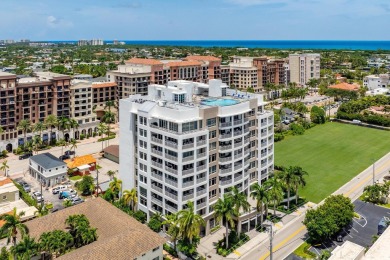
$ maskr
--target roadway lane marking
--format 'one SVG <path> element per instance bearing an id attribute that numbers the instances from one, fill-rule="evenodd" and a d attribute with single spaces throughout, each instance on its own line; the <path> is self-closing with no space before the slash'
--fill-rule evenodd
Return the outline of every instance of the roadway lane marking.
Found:
<path id="1" fill-rule="evenodd" d="M 236 255 L 241 256 L 241 252 L 240 254 L 239 252 L 235 250 L 233 251 Z"/>
<path id="2" fill-rule="evenodd" d="M 277 245 L 276 246 L 273 251 L 274 252 L 281 248 L 281 247 L 293 238 L 299 233 L 303 230 L 305 229 L 305 225 L 302 225 L 302 226 L 286 238 L 283 240 Z M 261 257 L 260 256 L 260 260 L 263 260 L 270 256 L 270 252 L 268 252 L 268 253 Z"/>
<path id="3" fill-rule="evenodd" d="M 367 176 L 367 177 L 354 186 L 353 188 L 344 194 L 344 196 L 348 197 L 351 193 L 364 184 L 370 179 L 372 179 L 372 176 Z M 389 165 L 390 165 L 390 161 L 389 161 L 383 165 L 381 166 L 383 167 L 381 167 L 374 172 L 377 174 L 381 172 L 381 171 Z"/>

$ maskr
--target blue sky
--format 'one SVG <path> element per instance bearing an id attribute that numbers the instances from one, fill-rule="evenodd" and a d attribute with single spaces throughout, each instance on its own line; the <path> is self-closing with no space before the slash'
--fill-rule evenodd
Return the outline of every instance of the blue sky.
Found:
<path id="1" fill-rule="evenodd" d="M 390 40 L 390 0 L 76 0 L 0 0 L 0 39 L 16 39 L 27 38 L 33 40 L 71 40 L 97 38 L 126 40 L 293 40 Z"/>

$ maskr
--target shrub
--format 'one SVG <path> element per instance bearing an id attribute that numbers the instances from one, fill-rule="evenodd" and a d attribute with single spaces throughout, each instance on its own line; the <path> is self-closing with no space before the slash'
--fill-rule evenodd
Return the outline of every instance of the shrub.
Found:
<path id="1" fill-rule="evenodd" d="M 296 123 L 292 123 L 291 125 L 290 123 L 290 128 L 292 131 L 293 135 L 303 135 L 305 131 L 304 127 L 301 125 Z"/>
<path id="2" fill-rule="evenodd" d="M 85 139 L 85 135 L 84 134 L 80 134 L 80 139 L 83 140 Z"/>
<path id="3" fill-rule="evenodd" d="M 171 247 L 167 244 L 164 244 L 163 247 L 163 249 L 171 255 L 175 257 L 179 256 L 178 255 L 176 251 Z"/>
<path id="4" fill-rule="evenodd" d="M 275 133 L 274 136 L 274 142 L 276 142 L 280 141 L 284 139 L 284 137 L 283 133 Z"/>
<path id="5" fill-rule="evenodd" d="M 148 227 L 154 231 L 154 232 L 158 233 L 161 229 L 162 222 L 155 218 L 152 218 L 148 223 Z"/>
<path id="6" fill-rule="evenodd" d="M 7 150 L 3 150 L 1 153 L 2 158 L 3 157 L 6 157 L 8 153 L 8 151 Z"/>
<path id="7" fill-rule="evenodd" d="M 326 120 L 325 117 L 325 113 L 324 109 L 321 108 L 317 106 L 313 106 L 311 109 L 310 115 L 311 121 L 317 124 L 324 124 Z"/>
<path id="8" fill-rule="evenodd" d="M 135 212 L 134 211 L 133 217 L 139 221 L 140 222 L 144 224 L 145 223 L 147 218 L 146 213 L 142 212 L 144 211 L 139 210 Z"/>
<path id="9" fill-rule="evenodd" d="M 229 244 L 229 248 L 225 248 L 225 238 L 222 239 L 217 242 L 217 247 L 216 245 L 217 250 L 217 254 L 221 255 L 225 257 L 233 251 L 250 240 L 249 236 L 244 233 L 242 233 L 238 236 L 237 231 L 233 230 L 229 233 L 228 238 Z"/>
<path id="10" fill-rule="evenodd" d="M 13 181 L 15 185 L 19 190 L 21 196 L 20 196 L 29 206 L 33 206 L 37 207 L 37 203 L 36 200 L 35 200 L 25 191 L 24 190 L 18 183 Z"/>
<path id="11" fill-rule="evenodd" d="M 115 134 L 113 135 L 108 136 L 110 137 L 99 138 L 98 141 L 99 142 L 108 140 L 113 139 L 117 136 Z"/>

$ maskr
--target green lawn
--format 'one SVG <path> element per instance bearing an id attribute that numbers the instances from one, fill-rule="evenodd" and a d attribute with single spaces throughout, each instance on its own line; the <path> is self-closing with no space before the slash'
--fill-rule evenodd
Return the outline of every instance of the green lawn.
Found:
<path id="1" fill-rule="evenodd" d="M 306 187 L 300 190 L 300 195 L 315 203 L 319 202 L 332 193 L 359 173 L 371 165 L 373 159 L 377 160 L 390 151 L 390 132 L 357 126 L 333 122 L 329 122 L 324 125 L 319 125 L 307 131 L 301 136 L 289 136 L 285 140 L 275 143 L 275 165 L 292 166 L 300 166 L 310 174 L 306 178 L 307 183 Z"/>

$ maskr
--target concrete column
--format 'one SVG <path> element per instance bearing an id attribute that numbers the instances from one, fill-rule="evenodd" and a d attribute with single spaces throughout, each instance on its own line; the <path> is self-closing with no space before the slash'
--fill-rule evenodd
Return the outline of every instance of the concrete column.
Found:
<path id="1" fill-rule="evenodd" d="M 206 221 L 205 231 L 205 235 L 208 235 L 210 232 L 210 219 Z"/>
<path id="2" fill-rule="evenodd" d="M 238 219 L 237 223 L 237 227 L 238 233 L 241 233 L 242 226 L 241 225 L 241 220 Z"/>

